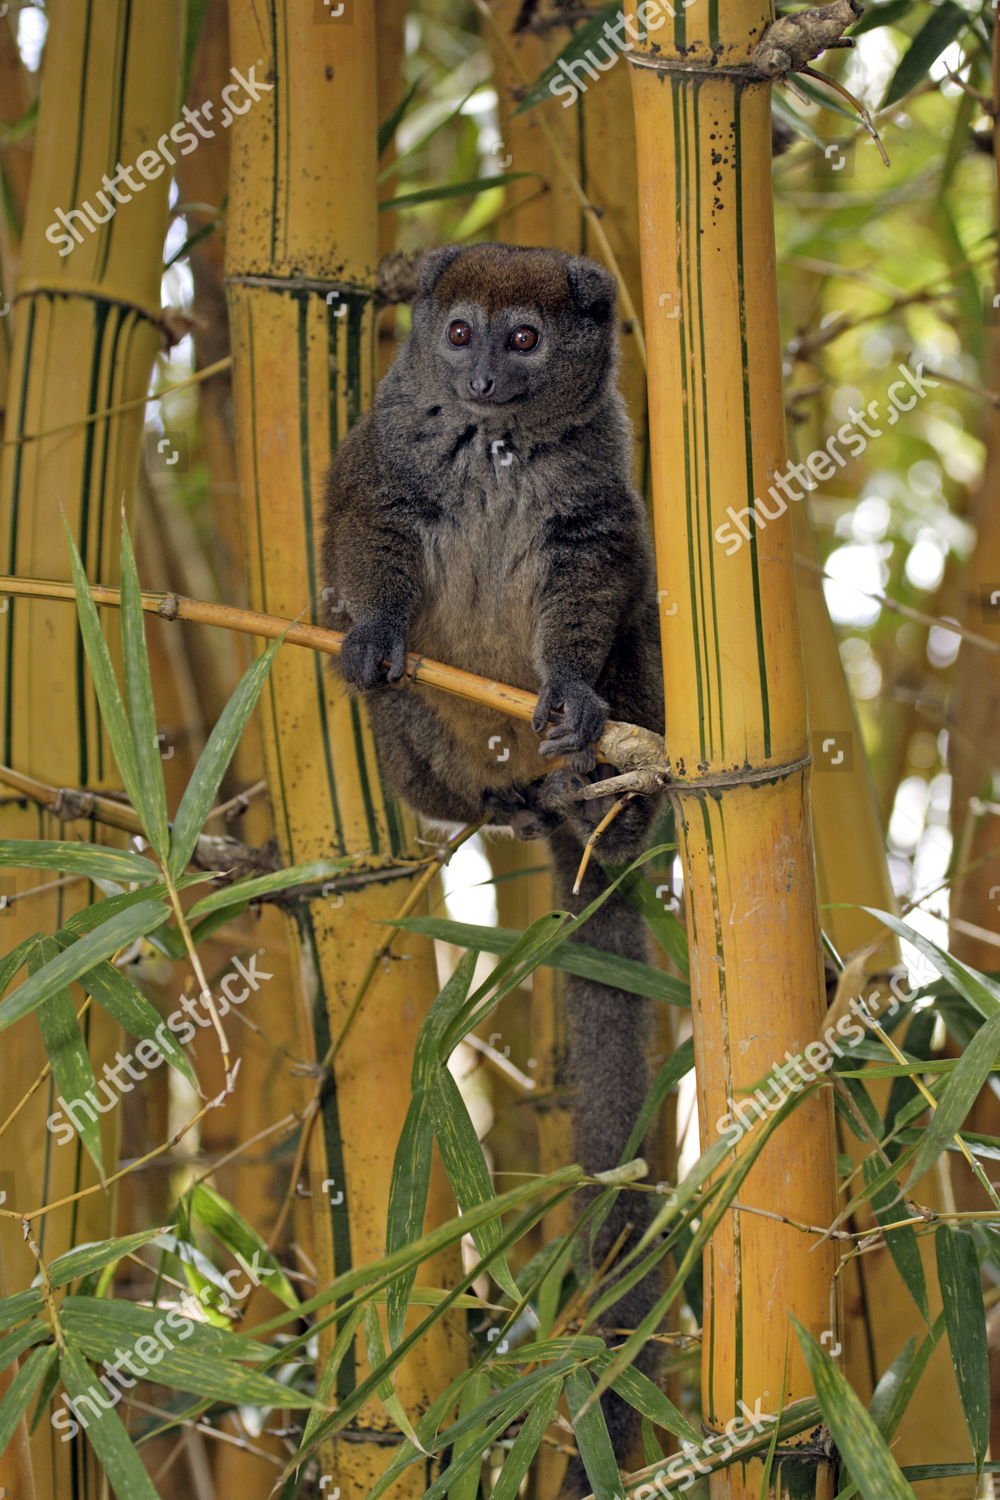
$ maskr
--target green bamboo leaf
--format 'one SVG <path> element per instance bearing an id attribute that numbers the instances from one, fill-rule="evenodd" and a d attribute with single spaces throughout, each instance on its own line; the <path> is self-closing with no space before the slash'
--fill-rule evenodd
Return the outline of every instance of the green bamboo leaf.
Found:
<path id="1" fill-rule="evenodd" d="M 932 1115 L 906 1185 L 907 1189 L 927 1171 L 959 1130 L 980 1092 L 990 1072 L 995 1067 L 1000 1046 L 1000 1011 L 985 1022 L 967 1046 L 938 1094 L 938 1104 Z"/>
<path id="2" fill-rule="evenodd" d="M 0 995 L 4 992 L 16 973 L 26 961 L 35 945 L 42 939 L 43 934 L 37 933 L 24 939 L 7 955 L 0 962 Z"/>
<path id="3" fill-rule="evenodd" d="M 283 636 L 271 642 L 244 675 L 225 707 L 208 740 L 185 790 L 172 827 L 169 866 L 170 874 L 176 879 L 183 874 L 214 802 L 223 776 L 261 692 L 272 662 L 283 641 Z"/>
<path id="4" fill-rule="evenodd" d="M 851 24 L 851 34 L 854 38 L 880 26 L 895 25 L 902 19 L 912 14 L 913 9 L 912 0 L 881 0 L 881 3 L 871 4 L 862 16 Z"/>
<path id="5" fill-rule="evenodd" d="M 704 1441 L 703 1436 L 656 1386 L 633 1365 L 619 1373 L 612 1383 L 613 1389 L 644 1416 L 673 1435 L 698 1445 Z"/>
<path id="6" fill-rule="evenodd" d="M 420 1442 L 400 1399 L 395 1393 L 391 1372 L 387 1372 L 385 1378 L 379 1381 L 377 1389 L 378 1396 L 389 1416 L 410 1443 L 420 1451 L 426 1454 L 426 1450 Z M 369 1301 L 364 1312 L 364 1328 L 366 1352 L 369 1365 L 373 1372 L 385 1364 L 386 1357 L 378 1311 L 374 1304 Z"/>
<path id="7" fill-rule="evenodd" d="M 200 900 L 186 911 L 188 922 L 211 912 L 221 911 L 238 904 L 245 905 L 254 899 L 298 885 L 330 880 L 353 864 L 353 856 L 339 859 L 325 860 L 291 866 L 273 873 L 237 882 L 215 891 Z"/>
<path id="8" fill-rule="evenodd" d="M 98 613 L 72 533 L 64 516 L 63 524 L 69 546 L 79 625 L 104 726 L 129 799 L 138 810 L 142 804 L 142 791 L 135 744 L 109 651 L 101 627 Z"/>
<path id="9" fill-rule="evenodd" d="M 544 180 L 538 172 L 508 172 L 402 194 L 378 203 L 378 211 L 395 210 L 460 197 L 473 195 L 523 178 L 534 177 L 540 181 Z"/>
<path id="10" fill-rule="evenodd" d="M 898 65 L 889 84 L 880 108 L 884 109 L 899 100 L 924 81 L 933 65 L 944 50 L 964 30 L 970 19 L 970 15 L 952 0 L 944 0 L 932 8 L 930 17 L 918 31 Z"/>
<path id="11" fill-rule="evenodd" d="M 97 1375 L 77 1348 L 68 1345 L 59 1362 L 62 1379 L 70 1398 L 81 1405 L 77 1414 L 99 1459 L 105 1478 L 116 1494 L 134 1500 L 158 1500 L 157 1492 L 125 1428 L 113 1406 L 104 1407 L 109 1398 Z"/>
<path id="12" fill-rule="evenodd" d="M 0 1004 L 0 1031 L 4 1030 L 70 983 L 81 978 L 89 969 L 165 921 L 169 914 L 160 902 L 146 900 L 111 918 L 94 931 L 83 936 L 28 978 Z"/>
<path id="13" fill-rule="evenodd" d="M 604 1416 L 599 1402 L 593 1400 L 595 1386 L 591 1376 L 585 1369 L 576 1368 L 566 1376 L 565 1385 L 566 1400 L 580 1455 L 594 1494 L 594 1500 L 621 1500 L 622 1483 Z"/>
<path id="14" fill-rule="evenodd" d="M 58 1358 L 58 1349 L 52 1344 L 42 1348 L 35 1348 L 17 1372 L 0 1401 L 0 1452 L 5 1452 L 33 1394 Z"/>
<path id="15" fill-rule="evenodd" d="M 521 1485 L 540 1447 L 550 1423 L 554 1420 L 563 1385 L 562 1379 L 556 1379 L 535 1398 L 503 1464 L 500 1475 L 492 1492 L 492 1500 L 516 1500 Z"/>
<path id="16" fill-rule="evenodd" d="M 191 1192 L 191 1215 L 210 1230 L 251 1275 L 264 1282 L 268 1290 L 288 1308 L 298 1310 L 300 1300 L 277 1260 L 269 1249 L 266 1242 L 223 1196 L 205 1183 L 197 1183 Z"/>
<path id="17" fill-rule="evenodd" d="M 270 1357 L 272 1351 L 245 1338 L 188 1318 L 175 1307 L 165 1311 L 101 1299 L 69 1296 L 62 1303 L 61 1318 L 65 1334 L 87 1357 L 102 1360 L 118 1345 L 135 1353 L 150 1378 L 194 1395 L 240 1404 L 284 1408 L 314 1405 L 310 1397 L 240 1362 L 252 1350 L 255 1359 Z"/>
<path id="18" fill-rule="evenodd" d="M 554 97 L 551 85 L 556 76 L 563 76 L 567 70 L 570 77 L 576 77 L 571 64 L 584 60 L 585 53 L 596 46 L 598 59 L 607 67 L 607 59 L 601 44 L 604 35 L 603 28 L 608 21 L 613 21 L 622 9 L 617 0 L 613 0 L 595 13 L 586 23 L 576 29 L 567 43 L 534 83 L 526 90 L 513 114 L 519 114 L 548 98 Z"/>
<path id="19" fill-rule="evenodd" d="M 904 1478 L 876 1424 L 846 1380 L 811 1334 L 792 1317 L 822 1411 L 842 1457 L 863 1495 L 878 1496 L 878 1500 L 917 1500 L 914 1491 Z"/>
<path id="20" fill-rule="evenodd" d="M 388 1205 L 386 1248 L 389 1255 L 418 1239 L 423 1227 L 429 1184 L 433 1138 L 433 1115 L 428 1089 L 433 1088 L 443 1063 L 440 1054 L 442 1037 L 466 1000 L 475 970 L 476 954 L 466 953 L 435 1000 L 421 1026 L 414 1051 L 411 1084 L 411 1100 L 394 1158 Z M 396 1347 L 402 1338 L 409 1301 L 417 1270 L 415 1265 L 391 1283 L 387 1293 L 387 1319 L 390 1347 Z"/>
<path id="21" fill-rule="evenodd" d="M 48 1323 L 40 1319 L 34 1319 L 23 1327 L 6 1334 L 0 1342 L 0 1371 L 5 1369 L 28 1349 L 41 1341 L 52 1337 L 52 1329 Z"/>
<path id="22" fill-rule="evenodd" d="M 43 1304 L 41 1294 L 36 1288 L 30 1288 L 0 1300 L 0 1332 L 23 1322 L 40 1310 Z"/>
<path id="23" fill-rule="evenodd" d="M 135 852 L 93 844 L 43 840 L 3 840 L 0 844 L 0 866 L 47 869 L 84 875 L 90 878 L 129 882 L 158 880 L 160 872 L 155 864 Z"/>
<path id="24" fill-rule="evenodd" d="M 921 933 L 901 921 L 892 914 L 874 908 L 861 908 L 881 921 L 901 938 L 915 946 L 934 966 L 938 973 L 948 980 L 957 992 L 985 1019 L 991 1019 L 1000 1009 L 1000 983 L 969 968 Z"/>
<path id="25" fill-rule="evenodd" d="M 387 1221 L 386 1250 L 391 1253 L 418 1238 L 423 1225 L 429 1187 L 434 1133 L 430 1100 L 426 1091 L 411 1099 L 395 1155 L 390 1186 Z M 417 1269 L 415 1265 L 404 1275 L 393 1281 L 387 1289 L 387 1324 L 390 1347 L 397 1345 L 403 1337 L 410 1296 Z"/>
<path id="26" fill-rule="evenodd" d="M 913 1226 L 901 1226 L 885 1232 L 885 1243 L 902 1278 L 926 1325 L 930 1327 L 930 1315 L 927 1291 L 920 1248 Z M 894 1185 L 885 1185 L 871 1194 L 871 1205 L 876 1221 L 884 1228 L 906 1214 L 898 1200 L 898 1191 Z M 879 1170 L 873 1158 L 866 1158 L 863 1163 L 865 1182 L 870 1182 Z"/>
<path id="27" fill-rule="evenodd" d="M 428 1088 L 428 1096 L 435 1137 L 449 1181 L 463 1215 L 475 1208 L 495 1202 L 495 1196 L 480 1144 L 466 1105 L 450 1072 L 443 1066 L 438 1072 L 436 1083 Z M 471 1233 L 480 1255 L 485 1259 L 498 1250 L 503 1235 L 499 1215 L 495 1218 L 482 1221 Z M 491 1273 L 498 1283 L 516 1302 L 521 1295 L 502 1255 L 495 1255 L 490 1266 Z"/>
<path id="28" fill-rule="evenodd" d="M 197 1089 L 198 1081 L 192 1066 L 169 1025 L 170 1018 L 184 1020 L 183 1013 L 174 1012 L 165 1020 L 129 979 L 111 963 L 103 962 L 89 968 L 81 974 L 79 982 L 99 1006 L 121 1025 L 127 1033 L 154 1047 L 159 1057 L 175 1068 Z M 159 1060 L 153 1059 L 148 1049 L 137 1049 L 140 1064 L 150 1069 L 158 1068 Z"/>
<path id="29" fill-rule="evenodd" d="M 935 1232 L 937 1267 L 943 1310 L 963 1413 L 972 1445 L 977 1472 L 981 1470 L 989 1442 L 990 1414 L 990 1380 L 984 1303 L 979 1265 L 973 1238 L 965 1231 L 942 1223 Z"/>
<path id="30" fill-rule="evenodd" d="M 423 75 L 416 78 L 405 93 L 400 102 L 387 118 L 379 125 L 377 141 L 377 158 L 381 158 L 394 136 L 418 88 L 423 81 Z"/>
<path id="31" fill-rule="evenodd" d="M 543 965 L 679 1007 L 690 1007 L 690 990 L 687 982 L 662 973 L 651 965 L 610 954 L 582 943 L 563 941 L 538 962 Z M 526 934 L 515 929 L 495 928 L 438 918 L 415 917 L 402 919 L 392 924 L 476 952 L 488 952 L 506 956 Z"/>
<path id="32" fill-rule="evenodd" d="M 888 1427 L 899 1393 L 913 1364 L 918 1348 L 916 1335 L 910 1335 L 902 1350 L 878 1381 L 869 1404 L 869 1413 L 886 1439 L 891 1436 Z"/>
<path id="33" fill-rule="evenodd" d="M 57 1289 L 74 1279 L 88 1275 L 120 1260 L 165 1231 L 154 1228 L 139 1231 L 126 1236 L 78 1246 L 53 1260 L 47 1268 L 50 1284 Z"/>
<path id="34" fill-rule="evenodd" d="M 466 1417 L 488 1398 L 491 1387 L 490 1379 L 485 1370 L 479 1370 L 471 1373 L 463 1389 L 459 1405 L 459 1419 Z M 480 1489 L 480 1468 L 473 1463 L 448 1487 L 448 1500 L 478 1500 Z M 474 1430 L 463 1434 L 453 1445 L 452 1458 L 458 1460 L 472 1448 L 478 1453 L 482 1453 L 482 1444 Z M 496 1500 L 496 1491 L 491 1499 Z"/>
<path id="35" fill-rule="evenodd" d="M 139 582 L 131 540 L 123 517 L 120 546 L 120 577 L 125 693 L 136 758 L 138 777 L 136 789 L 140 799 L 135 805 L 150 844 L 161 860 L 166 860 L 169 850 L 170 835 L 168 825 L 166 795 L 160 749 Z"/>
<path id="36" fill-rule="evenodd" d="M 70 1101 L 89 1097 L 96 1088 L 96 1081 L 72 996 L 68 988 L 61 988 L 50 995 L 46 1003 L 37 1008 L 37 1020 L 55 1085 L 61 1099 Z M 77 1133 L 95 1164 L 103 1184 L 104 1177 L 99 1116 L 95 1111 L 85 1114 L 82 1123 L 74 1119 L 73 1123 Z M 28 961 L 29 974 L 34 974 L 58 956 L 60 950 L 52 937 L 44 937 L 31 954 Z"/>
<path id="37" fill-rule="evenodd" d="M 690 966 L 687 933 L 675 914 L 665 908 L 664 899 L 657 895 L 657 890 L 665 891 L 665 887 L 654 888 L 641 870 L 632 868 L 620 883 L 620 893 L 632 906 L 642 914 L 655 938 L 682 974 L 688 975 Z M 660 846 L 656 853 L 673 853 L 673 846 Z M 612 868 L 607 871 L 612 877 L 620 871 Z"/>

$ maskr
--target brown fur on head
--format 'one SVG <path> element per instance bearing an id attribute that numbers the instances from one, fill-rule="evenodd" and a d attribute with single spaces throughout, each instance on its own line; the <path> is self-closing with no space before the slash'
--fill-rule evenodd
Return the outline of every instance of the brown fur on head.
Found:
<path id="1" fill-rule="evenodd" d="M 602 304 L 610 311 L 615 302 L 616 285 L 610 274 L 584 258 L 542 248 L 501 245 L 489 242 L 463 247 L 452 245 L 429 252 L 420 265 L 419 282 L 421 291 L 443 306 L 465 299 L 479 303 L 489 317 L 508 306 L 533 306 L 550 319 L 573 309 L 596 312 Z"/>

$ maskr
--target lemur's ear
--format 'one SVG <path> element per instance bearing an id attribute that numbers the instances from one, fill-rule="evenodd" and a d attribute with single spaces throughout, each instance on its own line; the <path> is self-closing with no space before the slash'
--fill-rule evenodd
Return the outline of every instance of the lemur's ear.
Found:
<path id="1" fill-rule="evenodd" d="M 447 266 L 461 253 L 461 245 L 447 245 L 427 252 L 420 263 L 417 275 L 418 284 L 421 294 L 430 295 Z"/>
<path id="2" fill-rule="evenodd" d="M 614 277 L 604 267 L 585 257 L 577 256 L 569 259 L 566 269 L 570 290 L 576 305 L 580 310 L 598 318 L 609 316 L 613 311 L 617 296 L 617 284 Z"/>

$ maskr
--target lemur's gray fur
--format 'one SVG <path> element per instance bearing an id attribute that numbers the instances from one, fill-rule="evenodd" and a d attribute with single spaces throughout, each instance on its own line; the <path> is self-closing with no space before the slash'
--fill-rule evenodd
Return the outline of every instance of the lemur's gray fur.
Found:
<path id="1" fill-rule="evenodd" d="M 422 264 L 410 336 L 378 390 L 374 406 L 342 442 L 327 479 L 324 555 L 326 594 L 338 601 L 327 623 L 348 632 L 340 663 L 346 681 L 364 692 L 388 784 L 420 813 L 456 824 L 490 814 L 522 836 L 548 838 L 563 906 L 578 913 L 607 883 L 592 860 L 579 897 L 570 891 L 584 841 L 607 802 L 573 803 L 570 793 L 597 772 L 594 744 L 607 717 L 663 731 L 663 705 L 654 570 L 644 507 L 630 480 L 629 428 L 616 383 L 615 281 L 600 265 L 559 251 L 485 244 L 432 250 Z M 634 995 L 573 977 L 568 983 L 576 1152 L 589 1173 L 617 1166 L 647 1090 L 648 1007 Z M 538 693 L 540 703 L 531 727 L 455 697 L 399 681 L 407 650 Z M 642 922 L 616 893 L 582 929 L 581 941 L 630 958 L 647 957 Z M 640 797 L 609 826 L 598 847 L 605 860 L 622 860 L 640 852 L 656 809 L 652 799 Z M 620 1193 L 589 1250 L 596 1266 L 628 1223 L 641 1229 L 649 1221 L 644 1194 Z M 653 1305 L 656 1278 L 647 1276 L 605 1315 L 608 1327 L 634 1327 Z M 625 1462 L 638 1425 L 633 1409 L 611 1392 L 603 1402 L 618 1460 Z M 565 1494 L 587 1493 L 591 1487 L 578 1460 L 567 1478 Z M 566 768 L 542 779 L 550 757 L 562 757 Z"/>

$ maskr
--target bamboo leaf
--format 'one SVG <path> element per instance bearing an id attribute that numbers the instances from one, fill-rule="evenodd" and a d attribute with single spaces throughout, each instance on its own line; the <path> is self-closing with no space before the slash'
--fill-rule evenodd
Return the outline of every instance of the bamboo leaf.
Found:
<path id="1" fill-rule="evenodd" d="M 422 75 L 415 79 L 391 114 L 379 125 L 377 143 L 377 157 L 381 158 L 394 136 L 418 88 L 424 80 Z"/>
<path id="2" fill-rule="evenodd" d="M 58 1358 L 58 1352 L 54 1343 L 42 1348 L 35 1348 L 15 1375 L 0 1402 L 0 1452 L 6 1451 L 33 1394 Z"/>
<path id="3" fill-rule="evenodd" d="M 5 990 L 14 976 L 26 961 L 35 945 L 41 941 L 43 935 L 39 933 L 30 936 L 21 941 L 13 950 L 0 961 L 0 995 Z"/>
<path id="4" fill-rule="evenodd" d="M 541 174 L 532 172 L 508 172 L 469 180 L 453 184 L 447 184 L 399 195 L 379 202 L 377 206 L 379 211 L 395 210 L 465 196 L 470 196 L 523 178 L 534 177 L 541 179 Z"/>
<path id="5" fill-rule="evenodd" d="M 135 745 L 109 652 L 101 627 L 98 613 L 70 527 L 64 516 L 63 524 L 69 546 L 80 630 L 104 724 L 120 774 L 132 805 L 138 809 L 142 804 L 142 792 Z"/>
<path id="6" fill-rule="evenodd" d="M 34 1319 L 21 1328 L 6 1334 L 0 1342 L 0 1371 L 5 1369 L 28 1349 L 45 1339 L 52 1338 L 52 1329 L 48 1323 L 39 1319 Z"/>
<path id="7" fill-rule="evenodd" d="M 961 1403 L 978 1473 L 981 1469 L 988 1448 L 990 1419 L 990 1383 L 985 1314 L 980 1271 L 974 1241 L 966 1231 L 942 1223 L 935 1232 L 936 1258 L 943 1310 Z"/>
<path id="8" fill-rule="evenodd" d="M 330 880 L 354 863 L 353 857 L 325 860 L 291 866 L 273 873 L 233 883 L 202 898 L 186 911 L 188 921 L 211 912 L 221 911 L 238 904 L 244 906 L 252 900 L 298 885 Z"/>
<path id="9" fill-rule="evenodd" d="M 614 1390 L 651 1421 L 678 1437 L 699 1445 L 703 1442 L 703 1437 L 664 1394 L 639 1370 L 632 1366 L 619 1373 L 612 1383 Z"/>
<path id="10" fill-rule="evenodd" d="M 89 878 L 129 882 L 158 880 L 160 873 L 155 864 L 135 852 L 93 844 L 43 840 L 3 840 L 0 844 L 0 866 L 49 869 L 65 873 L 85 875 Z"/>
<path id="11" fill-rule="evenodd" d="M 466 1105 L 450 1072 L 444 1066 L 438 1070 L 436 1084 L 427 1089 L 435 1137 L 448 1178 L 463 1215 L 473 1209 L 496 1201 L 492 1185 L 480 1145 Z M 499 1217 L 481 1222 L 471 1233 L 480 1255 L 485 1259 L 497 1251 L 503 1238 Z M 502 1256 L 496 1256 L 490 1267 L 491 1273 L 503 1289 L 518 1302 L 521 1294 Z"/>
<path id="12" fill-rule="evenodd" d="M 662 973 L 651 965 L 607 953 L 582 943 L 565 941 L 540 960 L 540 964 L 672 1005 L 686 1007 L 690 1006 L 690 990 L 688 983 Z M 401 919 L 394 925 L 477 952 L 492 952 L 505 957 L 525 934 L 515 929 L 487 927 L 439 918 L 414 917 Z"/>
<path id="13" fill-rule="evenodd" d="M 92 1273 L 120 1260 L 165 1231 L 156 1228 L 136 1232 L 127 1236 L 78 1246 L 53 1260 L 47 1267 L 50 1284 L 56 1289 L 72 1280 Z"/>
<path id="14" fill-rule="evenodd" d="M 286 1408 L 315 1404 L 305 1394 L 239 1362 L 249 1348 L 261 1348 L 265 1357 L 272 1352 L 243 1338 L 189 1319 L 176 1309 L 166 1311 L 116 1304 L 100 1298 L 66 1297 L 61 1308 L 64 1331 L 89 1358 L 102 1359 L 116 1346 L 108 1342 L 109 1336 L 136 1349 L 137 1359 L 148 1369 L 150 1378 L 194 1395 L 246 1405 Z"/>
<path id="15" fill-rule="evenodd" d="M 594 1394 L 594 1382 L 586 1369 L 576 1368 L 566 1376 L 565 1391 L 568 1408 L 581 1459 L 593 1489 L 594 1500 L 621 1500 L 622 1483 L 603 1412 L 599 1403 L 591 1399 Z"/>
<path id="16" fill-rule="evenodd" d="M 940 55 L 965 27 L 970 19 L 968 13 L 952 0 L 945 0 L 932 8 L 930 17 L 918 31 L 897 67 L 889 84 L 880 108 L 884 109 L 902 98 L 923 81 Z"/>
<path id="17" fill-rule="evenodd" d="M 40 1310 L 43 1304 L 41 1294 L 36 1288 L 30 1288 L 0 1300 L 0 1331 L 13 1327 L 30 1317 Z"/>
<path id="18" fill-rule="evenodd" d="M 881 0 L 881 2 L 870 5 L 863 15 L 851 25 L 851 36 L 855 37 L 882 26 L 895 24 L 902 19 L 911 14 L 913 9 L 912 0 Z"/>
<path id="19" fill-rule="evenodd" d="M 516 1500 L 521 1485 L 539 1449 L 548 1427 L 554 1419 L 563 1385 L 562 1379 L 556 1379 L 535 1398 L 503 1464 L 500 1475 L 492 1492 L 492 1500 Z"/>
<path id="20" fill-rule="evenodd" d="M 862 908 L 881 921 L 900 937 L 914 946 L 933 964 L 938 973 L 948 980 L 962 997 L 985 1019 L 991 1019 L 1000 1009 L 1000 983 L 969 968 L 922 934 L 889 913 L 873 908 Z"/>
<path id="21" fill-rule="evenodd" d="M 129 1035 L 151 1042 L 164 1060 L 179 1071 L 197 1090 L 198 1082 L 192 1066 L 169 1025 L 170 1016 L 165 1020 L 129 979 L 110 963 L 104 962 L 87 969 L 80 977 L 80 982 L 96 1003 L 121 1025 Z"/>
<path id="22" fill-rule="evenodd" d="M 79 1410 L 80 1425 L 85 1425 L 88 1436 L 97 1454 L 107 1481 L 116 1494 L 135 1500 L 157 1500 L 157 1492 L 124 1426 L 113 1407 L 104 1408 L 108 1398 L 97 1376 L 78 1349 L 70 1345 L 65 1350 L 59 1363 L 62 1380 L 73 1402 L 81 1402 L 89 1396 L 91 1400 L 87 1403 L 85 1424 L 83 1408 Z"/>
<path id="23" fill-rule="evenodd" d="M 604 25 L 615 18 L 622 9 L 617 0 L 613 0 L 595 13 L 586 23 L 575 30 L 567 43 L 534 83 L 525 92 L 513 114 L 516 115 L 553 96 L 551 85 L 556 76 L 568 71 L 570 77 L 576 76 L 569 69 L 572 64 L 584 60 L 585 53 L 596 45 L 599 49 L 597 56 L 607 65 L 607 60 L 601 47 Z"/>
<path id="24" fill-rule="evenodd" d="M 920 1248 L 914 1228 L 908 1225 L 886 1230 L 885 1226 L 901 1217 L 897 1191 L 894 1186 L 885 1185 L 871 1194 L 872 1209 L 877 1221 L 885 1231 L 885 1242 L 907 1289 L 917 1306 L 926 1325 L 930 1327 L 930 1313 Z M 878 1170 L 873 1158 L 866 1158 L 862 1164 L 866 1182 L 870 1182 Z"/>
<path id="25" fill-rule="evenodd" d="M 792 1317 L 823 1414 L 852 1477 L 864 1495 L 878 1496 L 880 1500 L 917 1500 L 914 1492 L 903 1476 L 877 1426 L 847 1381 L 812 1335 Z"/>
<path id="26" fill-rule="evenodd" d="M 491 1388 L 490 1379 L 485 1370 L 479 1370 L 471 1373 L 463 1389 L 459 1405 L 459 1419 L 466 1417 L 487 1399 Z M 480 1489 L 480 1470 L 472 1463 L 447 1489 L 448 1500 L 478 1500 Z M 482 1443 L 474 1429 L 462 1435 L 453 1445 L 452 1456 L 454 1460 L 459 1460 L 472 1448 L 478 1453 L 482 1451 Z M 496 1500 L 496 1491 L 491 1499 Z"/>
<path id="27" fill-rule="evenodd" d="M 183 874 L 214 802 L 223 776 L 261 692 L 272 662 L 284 639 L 283 635 L 271 642 L 246 672 L 228 702 L 210 736 L 185 790 L 173 824 L 170 849 L 169 870 L 174 879 Z"/>
<path id="28" fill-rule="evenodd" d="M 916 1335 L 910 1335 L 902 1350 L 878 1381 L 869 1404 L 869 1412 L 885 1438 L 890 1438 L 889 1421 L 899 1394 L 904 1385 L 907 1374 L 911 1370 L 918 1348 Z"/>
<path id="29" fill-rule="evenodd" d="M 46 1003 L 38 1008 L 37 1020 L 55 1085 L 62 1100 L 78 1100 L 92 1096 L 96 1089 L 96 1081 L 72 996 L 69 988 L 61 988 L 50 995 Z M 73 1126 L 95 1164 L 102 1182 L 104 1178 L 100 1125 L 97 1111 L 86 1113 L 82 1125 L 74 1118 Z M 28 961 L 29 974 L 36 974 L 44 965 L 58 956 L 60 950 L 52 937 L 44 937 L 31 954 Z"/>
<path id="30" fill-rule="evenodd" d="M 395 1155 L 390 1186 L 386 1242 L 386 1251 L 391 1253 L 418 1238 L 423 1226 L 429 1188 L 434 1134 L 431 1105 L 427 1092 L 423 1091 L 411 1099 Z M 415 1266 L 394 1281 L 387 1288 L 387 1323 L 390 1346 L 394 1347 L 403 1336 L 410 1295 L 417 1270 Z"/>
<path id="31" fill-rule="evenodd" d="M 167 859 L 170 839 L 163 769 L 156 726 L 156 716 L 139 583 L 134 555 L 128 531 L 123 519 L 121 530 L 120 563 L 121 613 L 125 691 L 137 766 L 136 794 L 139 799 L 135 804 L 150 844 L 162 861 Z"/>
<path id="32" fill-rule="evenodd" d="M 0 1004 L 0 1031 L 4 1030 L 70 983 L 79 979 L 99 962 L 165 921 L 169 914 L 160 902 L 146 900 L 109 919 L 94 931 L 83 936 L 28 978 Z"/>
<path id="33" fill-rule="evenodd" d="M 965 1049 L 938 1095 L 938 1101 L 913 1164 L 906 1188 L 917 1181 L 934 1162 L 960 1128 L 996 1063 L 1000 1044 L 1000 1011 L 984 1023 Z"/>
<path id="34" fill-rule="evenodd" d="M 379 1382 L 377 1390 L 379 1398 L 388 1414 L 411 1444 L 423 1453 L 427 1451 L 420 1442 L 399 1397 L 395 1394 L 391 1374 L 387 1373 L 384 1379 Z M 385 1362 L 386 1358 L 378 1312 L 374 1304 L 369 1301 L 364 1310 L 364 1330 L 367 1358 L 371 1370 L 378 1370 Z"/>
<path id="35" fill-rule="evenodd" d="M 217 1191 L 204 1183 L 199 1183 L 191 1190 L 191 1214 L 211 1231 L 252 1276 L 264 1281 L 268 1290 L 288 1308 L 298 1310 L 300 1300 L 277 1260 L 269 1249 L 266 1242 L 246 1219 Z"/>

